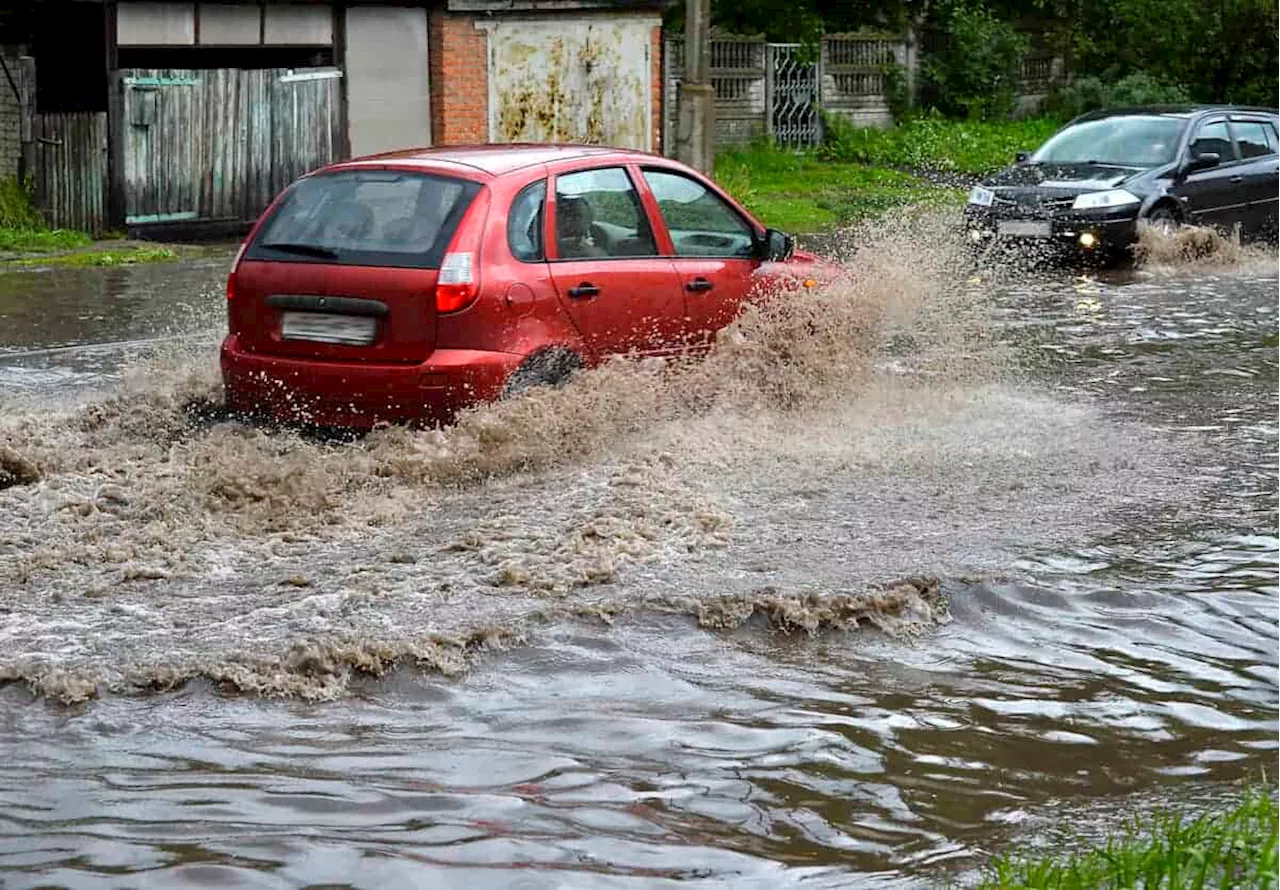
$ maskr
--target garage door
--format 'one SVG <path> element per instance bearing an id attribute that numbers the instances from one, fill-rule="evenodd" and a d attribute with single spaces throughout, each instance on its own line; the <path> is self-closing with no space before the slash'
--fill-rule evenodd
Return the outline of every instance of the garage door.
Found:
<path id="1" fill-rule="evenodd" d="M 542 141 L 576 142 L 645 150 L 652 148 L 652 109 L 653 33 L 660 19 L 647 17 L 621 20 L 584 16 L 561 16 L 540 20 L 509 20 L 484 24 L 489 40 L 489 138 L 496 142 Z"/>
<path id="2" fill-rule="evenodd" d="M 348 96 L 348 128 L 352 155 L 358 156 L 379 152 L 430 145 L 427 14 L 423 8 L 351 7 L 346 10 L 345 60 Z"/>

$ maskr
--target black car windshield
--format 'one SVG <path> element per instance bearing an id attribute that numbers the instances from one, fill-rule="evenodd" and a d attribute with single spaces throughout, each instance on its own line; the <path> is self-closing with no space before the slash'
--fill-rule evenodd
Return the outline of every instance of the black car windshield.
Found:
<path id="1" fill-rule="evenodd" d="M 1150 115 L 1112 117 L 1086 121 L 1070 126 L 1051 137 L 1030 159 L 1033 164 L 1080 164 L 1093 163 L 1130 167 L 1153 167 L 1168 163 L 1174 159 L 1185 120 L 1177 117 Z"/>
<path id="2" fill-rule="evenodd" d="M 352 170 L 309 176 L 295 183 L 260 230 L 245 258 L 287 261 L 437 269 L 462 216 L 480 187 L 474 182 L 435 175 L 395 170 Z"/>

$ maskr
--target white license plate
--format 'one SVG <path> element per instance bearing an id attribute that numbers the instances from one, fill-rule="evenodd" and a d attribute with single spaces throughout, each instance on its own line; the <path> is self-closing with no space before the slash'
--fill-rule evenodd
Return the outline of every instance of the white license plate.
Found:
<path id="1" fill-rule="evenodd" d="M 303 340 L 346 345 L 369 345 L 373 343 L 376 335 L 376 319 L 372 317 L 321 313 L 285 312 L 283 316 L 282 335 L 285 340 Z"/>
<path id="2" fill-rule="evenodd" d="M 1000 221 L 998 225 L 998 233 L 1003 236 L 1026 237 L 1049 237 L 1051 233 L 1050 223 L 1046 221 Z"/>

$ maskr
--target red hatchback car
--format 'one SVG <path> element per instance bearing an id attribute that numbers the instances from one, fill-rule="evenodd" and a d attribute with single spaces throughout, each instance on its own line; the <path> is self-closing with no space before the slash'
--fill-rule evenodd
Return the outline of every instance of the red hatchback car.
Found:
<path id="1" fill-rule="evenodd" d="M 677 162 L 649 154 L 586 146 L 498 145 L 405 151 L 332 164 L 294 182 L 265 211 L 242 246 L 227 282 L 229 331 L 220 353 L 228 409 L 288 422 L 366 428 L 384 422 L 447 422 L 461 407 L 501 397 L 528 384 L 557 383 L 574 370 L 619 354 L 665 355 L 705 349 L 756 289 L 794 288 L 835 271 L 812 255 L 795 253 L 791 237 L 766 228 L 709 180 Z"/>

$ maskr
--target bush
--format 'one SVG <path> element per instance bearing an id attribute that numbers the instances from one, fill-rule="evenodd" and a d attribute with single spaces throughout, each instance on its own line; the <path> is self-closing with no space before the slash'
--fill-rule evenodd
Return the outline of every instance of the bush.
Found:
<path id="1" fill-rule="evenodd" d="M 988 173 L 1012 163 L 1017 151 L 1035 149 L 1059 128 L 1060 121 L 1052 116 L 1013 121 L 950 121 L 934 110 L 929 114 L 910 118 L 889 129 L 856 128 L 843 118 L 828 116 L 825 122 L 825 142 L 818 152 L 824 160 L 862 163 L 872 165 L 975 175 Z"/>
<path id="2" fill-rule="evenodd" d="M 911 98 L 909 88 L 906 68 L 902 65 L 895 62 L 885 66 L 885 84 L 884 88 L 886 104 L 891 115 L 895 122 L 903 120 L 910 111 Z"/>
<path id="3" fill-rule="evenodd" d="M 1187 91 L 1179 85 L 1166 83 L 1144 72 L 1129 75 L 1109 84 L 1097 77 L 1081 77 L 1070 84 L 1057 89 L 1045 100 L 1045 110 L 1064 118 L 1073 118 L 1081 114 L 1101 108 L 1142 105 L 1176 104 L 1191 101 Z"/>
<path id="4" fill-rule="evenodd" d="M 1022 60 L 1028 48 L 1028 41 L 1007 22 L 998 17 L 979 0 L 950 0 L 939 9 L 940 43 L 942 48 L 926 56 L 921 67 L 926 102 L 948 115 L 983 120 L 1007 117 L 1015 105 Z"/>
<path id="5" fill-rule="evenodd" d="M 15 177 L 0 180 L 0 228 L 24 230 L 36 230 L 46 228 L 44 220 L 34 205 L 34 200 L 30 182 L 21 182 Z"/>

